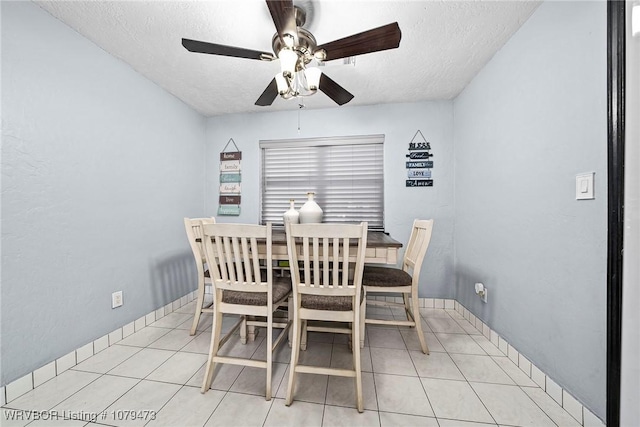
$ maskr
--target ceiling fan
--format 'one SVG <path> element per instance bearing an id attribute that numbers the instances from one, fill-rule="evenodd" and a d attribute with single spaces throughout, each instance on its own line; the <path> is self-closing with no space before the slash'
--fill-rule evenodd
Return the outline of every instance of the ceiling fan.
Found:
<path id="1" fill-rule="evenodd" d="M 318 45 L 313 35 L 303 27 L 306 20 L 306 12 L 301 8 L 294 5 L 292 0 L 265 0 L 277 31 L 272 40 L 272 46 L 274 54 L 266 52 L 182 38 L 182 44 L 188 51 L 193 52 L 266 61 L 280 60 L 282 71 L 275 76 L 254 104 L 260 106 L 270 106 L 279 95 L 285 99 L 312 95 L 320 90 L 339 105 L 349 102 L 354 96 L 341 86 L 312 65 L 327 61 L 400 47 L 401 32 L 397 22 L 386 25 L 330 42 Z"/>

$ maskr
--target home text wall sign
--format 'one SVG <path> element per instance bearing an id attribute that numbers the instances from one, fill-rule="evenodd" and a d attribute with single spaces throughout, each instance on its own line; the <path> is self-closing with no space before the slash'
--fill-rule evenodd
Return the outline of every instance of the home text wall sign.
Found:
<path id="1" fill-rule="evenodd" d="M 406 165 L 407 172 L 406 187 L 432 187 L 433 183 L 432 174 L 433 160 L 429 160 L 434 156 L 431 152 L 431 143 L 425 139 L 420 130 L 418 130 L 409 144 Z"/>
<path id="2" fill-rule="evenodd" d="M 241 166 L 242 154 L 233 140 L 234 139 L 230 139 L 225 146 L 223 150 L 220 154 L 220 173 L 219 202 L 218 215 L 235 216 L 240 215 L 241 192 Z M 226 151 L 230 143 L 234 145 L 236 151 Z"/>

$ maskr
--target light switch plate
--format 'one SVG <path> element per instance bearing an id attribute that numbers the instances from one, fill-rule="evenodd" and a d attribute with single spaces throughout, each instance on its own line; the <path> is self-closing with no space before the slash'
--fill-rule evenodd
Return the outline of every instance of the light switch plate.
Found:
<path id="1" fill-rule="evenodd" d="M 576 175 L 576 200 L 583 200 L 594 199 L 594 177 L 595 173 L 591 172 L 593 173 L 588 173 Z"/>

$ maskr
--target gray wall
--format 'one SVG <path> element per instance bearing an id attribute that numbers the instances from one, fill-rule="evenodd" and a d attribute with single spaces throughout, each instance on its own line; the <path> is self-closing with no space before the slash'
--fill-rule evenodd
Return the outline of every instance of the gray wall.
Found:
<path id="1" fill-rule="evenodd" d="M 433 236 L 420 280 L 420 297 L 453 298 L 453 290 L 450 285 L 453 279 L 453 184 L 452 103 L 448 101 L 425 103 L 414 103 L 358 107 L 346 107 L 322 110 L 303 110 L 300 114 L 300 131 L 298 131 L 298 111 L 228 115 L 209 119 L 207 129 L 207 184 L 206 211 L 216 213 L 218 205 L 219 167 L 219 154 L 231 137 L 242 152 L 242 194 L 241 217 L 224 217 L 224 220 L 255 223 L 259 219 L 260 175 L 260 159 L 259 140 L 305 138 L 373 134 L 385 134 L 385 228 L 395 239 L 407 243 L 413 219 L 418 218 L 435 218 Z M 434 188 L 405 188 L 406 173 L 405 164 L 408 146 L 418 129 L 431 144 L 434 157 Z M 303 201 L 296 201 L 299 208 Z"/>
<path id="2" fill-rule="evenodd" d="M 640 317 L 638 307 L 640 299 L 640 236 L 640 123 L 638 119 L 640 115 L 640 33 L 632 38 L 630 25 L 632 2 L 627 2 L 627 35 L 626 110 L 625 197 L 625 219 L 623 283 L 623 311 L 621 386 L 621 426 L 640 426 L 640 363 Z"/>
<path id="3" fill-rule="evenodd" d="M 606 390 L 606 317 L 607 170 L 606 55 L 606 2 L 545 2 L 454 102 L 455 180 L 455 240 L 456 298 L 559 384 L 601 418 L 605 418 Z M 594 171 L 596 200 L 579 201 L 575 200 L 575 174 Z M 489 290 L 489 304 L 482 304 L 472 289 L 476 281 L 484 282 Z"/>
<path id="4" fill-rule="evenodd" d="M 456 298 L 597 414 L 604 418 L 606 239 L 606 62 L 605 6 L 603 2 L 545 3 L 455 101 L 300 111 L 236 115 L 205 119 L 31 3 L 2 2 L 2 198 L 1 381 L 2 385 L 192 290 L 191 262 L 181 223 L 182 216 L 216 215 L 218 191 L 218 154 L 231 137 L 243 152 L 242 216 L 223 218 L 229 221 L 256 222 L 259 214 L 259 140 L 385 133 L 385 194 L 386 230 L 405 243 L 414 217 L 435 218 L 434 234 L 420 291 L 421 297 Z M 406 147 L 418 128 L 434 145 L 434 188 L 404 188 Z M 574 174 L 596 171 L 596 200 L 577 202 L 574 197 Z M 482 305 L 472 291 L 473 282 L 480 280 L 490 288 L 489 304 Z M 110 307 L 110 292 L 124 289 L 125 306 L 114 311 Z M 174 278 L 187 274 L 189 283 Z"/>
<path id="5" fill-rule="evenodd" d="M 184 234 L 181 217 L 203 215 L 205 120 L 191 109 L 30 2 L 2 2 L 2 272 L 1 305 L 2 367 L 1 384 L 5 384 L 195 289 L 195 276 L 188 272 L 194 264 Z M 111 310 L 111 292 L 124 290 L 124 307 Z"/>

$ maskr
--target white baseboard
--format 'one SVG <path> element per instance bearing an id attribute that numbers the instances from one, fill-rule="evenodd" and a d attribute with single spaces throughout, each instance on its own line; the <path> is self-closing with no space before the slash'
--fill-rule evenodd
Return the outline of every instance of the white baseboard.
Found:
<path id="1" fill-rule="evenodd" d="M 160 308 L 97 339 L 0 388 L 0 406 L 8 403 L 81 362 L 178 309 L 197 298 L 195 290 Z M 584 427 L 605 427 L 604 423 L 587 408 L 532 363 L 521 353 L 457 301 L 452 299 L 420 298 L 419 302 L 420 308 L 446 309 L 456 311 L 468 321 L 483 335 L 488 339 L 523 372 Z M 372 296 L 375 300 L 403 303 L 402 297 Z"/>
<path id="2" fill-rule="evenodd" d="M 71 352 L 0 388 L 0 401 L 3 406 L 40 385 L 114 344 L 185 305 L 196 298 L 196 292 L 193 291 L 162 307 L 99 338 Z"/>
<path id="3" fill-rule="evenodd" d="M 582 405 L 578 400 L 565 390 L 563 389 L 546 374 L 532 363 L 514 347 L 468 310 L 461 304 L 455 301 L 455 311 L 462 315 L 466 319 L 483 335 L 487 338 L 524 373 L 530 378 L 555 401 L 560 405 L 575 419 L 582 425 L 586 427 L 604 427 L 605 423 L 596 416 L 587 408 Z"/>

